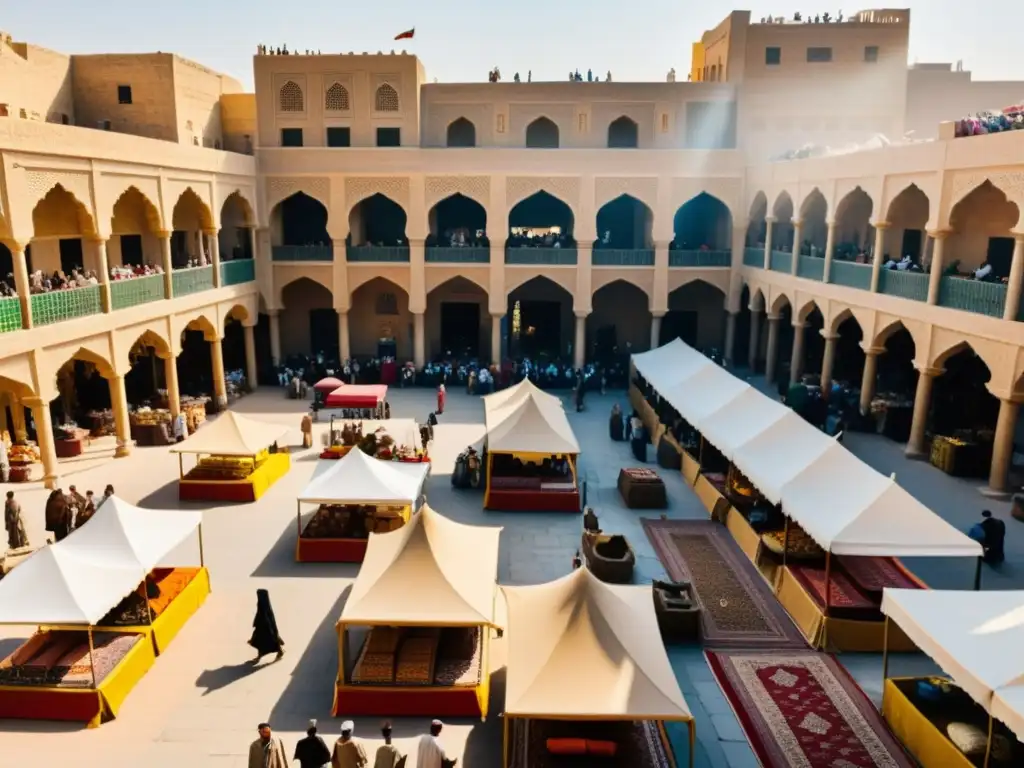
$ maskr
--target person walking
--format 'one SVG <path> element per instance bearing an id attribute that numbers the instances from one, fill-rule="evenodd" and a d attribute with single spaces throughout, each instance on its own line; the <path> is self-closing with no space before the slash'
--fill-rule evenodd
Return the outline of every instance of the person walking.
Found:
<path id="1" fill-rule="evenodd" d="M 20 503 L 15 500 L 15 495 L 13 491 L 7 491 L 4 514 L 5 526 L 7 532 L 9 549 L 13 550 L 29 546 L 29 542 L 21 515 Z"/>
<path id="2" fill-rule="evenodd" d="M 1004 521 L 994 518 L 990 510 L 983 510 L 980 526 L 984 535 L 981 543 L 983 547 L 983 561 L 991 565 L 1001 564 L 1005 559 L 1004 545 L 1006 529 Z"/>
<path id="3" fill-rule="evenodd" d="M 271 605 L 268 591 L 264 589 L 257 589 L 257 608 L 253 623 L 253 631 L 249 643 L 256 651 L 257 655 L 252 661 L 253 665 L 258 664 L 264 655 L 272 653 L 277 653 L 276 660 L 280 660 L 284 653 L 284 642 L 280 636 L 273 609 Z"/>
<path id="4" fill-rule="evenodd" d="M 418 743 L 416 768 L 451 768 L 456 764 L 457 759 L 449 758 L 439 737 L 443 729 L 443 723 L 436 718 L 431 724 L 429 733 L 421 735 Z"/>
<path id="5" fill-rule="evenodd" d="M 293 759 L 300 763 L 300 768 L 322 768 L 331 762 L 332 756 L 330 751 L 323 738 L 317 734 L 317 719 L 311 719 L 308 725 L 306 737 L 298 741 L 296 747 Z"/>
<path id="6" fill-rule="evenodd" d="M 365 768 L 369 761 L 364 747 L 361 740 L 357 739 L 353 736 L 354 726 L 353 721 L 344 721 L 341 727 L 341 735 L 335 744 L 331 762 L 332 768 Z"/>
<path id="7" fill-rule="evenodd" d="M 446 392 L 445 385 L 443 382 L 438 386 L 437 393 L 437 409 L 436 413 L 439 415 L 443 414 L 446 398 Z"/>
<path id="8" fill-rule="evenodd" d="M 308 412 L 302 416 L 300 427 L 303 437 L 303 447 L 307 449 L 312 447 L 312 418 Z"/>
<path id="9" fill-rule="evenodd" d="M 289 768 L 283 743 L 281 739 L 273 736 L 270 725 L 264 722 L 258 725 L 258 737 L 250 746 L 248 760 L 248 768 Z"/>
<path id="10" fill-rule="evenodd" d="M 71 530 L 72 521 L 68 507 L 67 498 L 60 487 L 51 493 L 47 500 L 45 508 L 45 530 L 52 533 L 56 542 L 61 541 L 68 536 Z"/>
<path id="11" fill-rule="evenodd" d="M 386 743 L 378 748 L 375 757 L 373 768 L 403 768 L 408 757 L 401 753 L 392 743 L 392 724 L 389 722 L 385 722 L 380 730 Z"/>
<path id="12" fill-rule="evenodd" d="M 91 490 L 87 490 L 84 503 L 79 509 L 74 522 L 75 529 L 79 528 L 90 519 L 96 513 L 96 508 L 94 498 L 94 492 Z"/>

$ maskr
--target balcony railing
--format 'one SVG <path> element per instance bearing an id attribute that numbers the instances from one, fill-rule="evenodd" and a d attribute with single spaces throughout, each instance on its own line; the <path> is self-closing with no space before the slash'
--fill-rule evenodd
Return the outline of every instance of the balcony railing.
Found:
<path id="1" fill-rule="evenodd" d="M 490 262 L 490 249 L 486 247 L 467 247 L 427 247 L 425 254 L 425 261 L 429 263 L 463 263 L 484 264 Z"/>
<path id="2" fill-rule="evenodd" d="M 173 296 L 176 298 L 212 289 L 214 286 L 212 266 L 206 266 L 175 270 L 172 275 Z"/>
<path id="3" fill-rule="evenodd" d="M 871 282 L 872 266 L 853 262 L 841 261 L 834 260 L 831 265 L 830 278 L 831 283 L 863 290 L 870 290 Z"/>
<path id="4" fill-rule="evenodd" d="M 597 266 L 654 266 L 655 255 L 653 249 L 595 249 L 592 253 L 592 265 Z"/>
<path id="5" fill-rule="evenodd" d="M 34 326 L 41 326 L 101 313 L 102 311 L 100 288 L 97 284 L 68 290 L 60 290 L 31 295 L 32 318 Z"/>
<path id="6" fill-rule="evenodd" d="M 802 278 L 820 281 L 823 279 L 824 269 L 824 259 L 805 255 L 800 255 L 798 263 L 797 275 Z"/>
<path id="7" fill-rule="evenodd" d="M 539 264 L 560 265 L 575 265 L 577 261 L 577 252 L 575 248 L 507 248 L 505 260 L 506 264 L 519 265 L 535 265 Z"/>
<path id="8" fill-rule="evenodd" d="M 1003 317 L 1007 291 L 1005 284 L 987 282 L 955 277 L 944 277 L 941 282 L 939 300 L 940 306 L 1001 318 Z"/>
<path id="9" fill-rule="evenodd" d="M 329 245 L 277 245 L 272 247 L 272 260 L 286 262 L 305 261 L 328 262 L 333 261 L 333 247 Z"/>
<path id="10" fill-rule="evenodd" d="M 20 298 L 16 297 L 10 297 L 0 298 L 0 333 L 4 333 L 14 331 L 21 330 L 23 326 Z"/>
<path id="11" fill-rule="evenodd" d="M 924 273 L 882 269 L 880 273 L 879 286 L 879 293 L 922 302 L 927 301 L 929 281 L 929 275 Z"/>
<path id="12" fill-rule="evenodd" d="M 235 259 L 221 262 L 221 286 L 227 286 L 250 282 L 255 280 L 255 263 L 253 259 Z"/>
<path id="13" fill-rule="evenodd" d="M 792 251 L 784 251 L 772 250 L 770 256 L 770 267 L 772 271 L 788 274 L 792 271 Z"/>
<path id="14" fill-rule="evenodd" d="M 731 252 L 727 251 L 695 250 L 676 250 L 669 252 L 669 267 L 729 267 L 731 263 Z"/>
<path id="15" fill-rule="evenodd" d="M 165 295 L 164 274 L 156 274 L 143 277 L 138 277 L 125 280 L 115 280 L 110 283 L 111 307 L 114 310 L 124 309 L 164 299 Z"/>
<path id="16" fill-rule="evenodd" d="M 764 268 L 764 249 L 747 247 L 744 250 L 743 262 L 745 266 Z"/>
<path id="17" fill-rule="evenodd" d="M 393 247 L 383 246 L 348 246 L 346 251 L 348 262 L 379 262 L 406 263 L 410 261 L 410 252 L 408 246 L 397 246 Z"/>

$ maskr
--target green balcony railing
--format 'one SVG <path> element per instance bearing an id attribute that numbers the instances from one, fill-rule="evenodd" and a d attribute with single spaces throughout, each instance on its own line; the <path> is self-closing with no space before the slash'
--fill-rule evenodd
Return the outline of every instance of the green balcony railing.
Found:
<path id="1" fill-rule="evenodd" d="M 429 263 L 470 263 L 479 264 L 490 263 L 490 249 L 486 247 L 475 247 L 465 246 L 463 247 L 427 247 L 425 254 L 425 261 Z"/>
<path id="2" fill-rule="evenodd" d="M 1006 285 L 954 277 L 944 277 L 940 284 L 939 306 L 1002 318 L 1006 300 Z"/>
<path id="3" fill-rule="evenodd" d="M 880 270 L 879 293 L 922 302 L 927 301 L 929 282 L 929 275 L 924 273 L 884 269 Z"/>
<path id="4" fill-rule="evenodd" d="M 764 266 L 764 249 L 747 247 L 744 250 L 743 262 L 745 266 L 763 268 Z"/>
<path id="5" fill-rule="evenodd" d="M 173 295 L 176 298 L 212 289 L 214 287 L 212 266 L 206 266 L 175 270 L 172 275 Z"/>
<path id="6" fill-rule="evenodd" d="M 853 262 L 833 260 L 830 269 L 830 283 L 865 290 L 870 290 L 871 282 L 872 266 Z"/>
<path id="7" fill-rule="evenodd" d="M 820 281 L 823 279 L 824 269 L 824 259 L 804 255 L 800 255 L 798 263 L 797 275 L 802 278 Z"/>
<path id="8" fill-rule="evenodd" d="M 113 310 L 124 309 L 164 299 L 165 295 L 164 274 L 156 274 L 143 277 L 138 277 L 125 280 L 115 280 L 110 283 L 111 305 Z"/>
<path id="9" fill-rule="evenodd" d="M 23 326 L 21 306 L 20 298 L 16 297 L 10 297 L 0 298 L 0 333 L 4 333 L 14 331 L 21 330 Z"/>
<path id="10" fill-rule="evenodd" d="M 255 272 L 255 261 L 252 259 L 235 259 L 221 262 L 221 286 L 228 286 L 254 281 L 256 277 Z"/>
<path id="11" fill-rule="evenodd" d="M 406 246 L 348 246 L 346 252 L 348 262 L 379 262 L 406 263 L 410 261 L 410 249 Z"/>
<path id="12" fill-rule="evenodd" d="M 602 249 L 593 249 L 592 256 L 592 264 L 596 266 L 653 266 L 655 257 L 654 250 L 650 249 Z"/>
<path id="13" fill-rule="evenodd" d="M 535 265 L 539 264 L 560 265 L 577 265 L 577 253 L 576 248 L 516 248 L 506 247 L 506 264 L 519 265 Z"/>
<path id="14" fill-rule="evenodd" d="M 674 250 L 669 252 L 669 267 L 729 267 L 731 263 L 731 253 L 727 251 L 697 250 Z"/>
<path id="15" fill-rule="evenodd" d="M 772 271 L 789 274 L 792 269 L 792 251 L 784 251 L 772 250 L 770 256 L 770 267 Z"/>
<path id="16" fill-rule="evenodd" d="M 31 296 L 32 318 L 34 326 L 41 326 L 102 313 L 102 305 L 99 285 L 92 285 L 68 290 L 58 290 Z"/>
<path id="17" fill-rule="evenodd" d="M 329 245 L 278 245 L 272 247 L 272 260 L 285 262 L 306 261 L 329 262 L 333 260 L 333 247 Z"/>

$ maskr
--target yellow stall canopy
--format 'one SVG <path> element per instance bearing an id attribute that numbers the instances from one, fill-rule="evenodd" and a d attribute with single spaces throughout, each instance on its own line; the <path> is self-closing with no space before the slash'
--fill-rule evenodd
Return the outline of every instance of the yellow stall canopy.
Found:
<path id="1" fill-rule="evenodd" d="M 583 567 L 567 576 L 547 584 L 519 587 L 502 587 L 508 605 L 508 655 L 505 711 L 507 715 L 542 719 L 665 720 L 692 720 L 691 714 L 669 662 L 658 627 L 650 587 L 604 584 Z"/>
<path id="2" fill-rule="evenodd" d="M 495 603 L 500 527 L 484 527 L 464 525 L 446 518 L 426 505 L 401 529 L 383 534 L 370 534 L 365 557 L 344 608 L 339 623 L 344 625 L 427 626 L 478 626 L 495 624 Z"/>
<path id="3" fill-rule="evenodd" d="M 223 456 L 255 456 L 284 437 L 291 430 L 286 425 L 264 422 L 240 415 L 232 411 L 227 411 L 208 423 L 176 447 L 171 448 L 171 452 Z"/>

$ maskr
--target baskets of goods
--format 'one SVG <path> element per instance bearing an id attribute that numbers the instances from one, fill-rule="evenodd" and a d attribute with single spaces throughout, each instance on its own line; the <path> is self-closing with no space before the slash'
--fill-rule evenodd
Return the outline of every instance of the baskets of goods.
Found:
<path id="1" fill-rule="evenodd" d="M 395 683 L 402 685 L 430 685 L 433 680 L 438 638 L 439 637 L 409 637 L 401 645 L 398 656 L 395 677 Z"/>
<path id="2" fill-rule="evenodd" d="M 395 655 L 391 653 L 371 653 L 365 650 L 352 673 L 352 682 L 365 684 L 384 683 L 393 683 L 395 679 Z"/>
<path id="3" fill-rule="evenodd" d="M 186 475 L 186 479 L 191 480 L 216 481 L 233 481 L 244 480 L 255 470 L 252 458 L 232 457 L 208 457 L 200 460 L 199 464 Z"/>
<path id="4" fill-rule="evenodd" d="M 140 426 L 154 426 L 171 422 L 171 414 L 169 410 L 144 407 L 136 410 L 130 416 L 131 423 Z"/>
<path id="5" fill-rule="evenodd" d="M 784 548 L 788 544 L 788 548 L 785 553 L 787 558 L 791 558 L 799 560 L 816 560 L 824 557 L 826 552 L 797 524 L 791 521 L 788 531 L 788 543 L 786 530 L 780 530 L 763 533 L 760 538 L 765 547 L 775 555 L 782 556 Z"/>
<path id="6" fill-rule="evenodd" d="M 33 443 L 19 443 L 11 446 L 8 455 L 9 461 L 12 465 L 17 464 L 30 464 L 35 463 L 41 460 L 40 453 L 37 445 Z"/>
<path id="7" fill-rule="evenodd" d="M 366 515 L 362 507 L 346 505 L 322 505 L 307 526 L 302 535 L 307 538 L 330 539 L 344 539 L 367 538 Z"/>
<path id="8" fill-rule="evenodd" d="M 366 643 L 367 648 L 366 653 L 383 654 L 395 654 L 405 634 L 404 628 L 398 627 L 374 627 L 369 633 Z"/>

